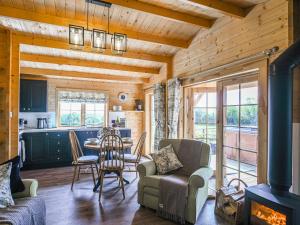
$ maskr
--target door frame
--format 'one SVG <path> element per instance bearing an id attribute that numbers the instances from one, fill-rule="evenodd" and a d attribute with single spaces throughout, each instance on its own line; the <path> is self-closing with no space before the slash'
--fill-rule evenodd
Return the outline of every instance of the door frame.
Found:
<path id="1" fill-rule="evenodd" d="M 188 103 L 192 101 L 192 87 L 199 84 L 214 81 L 219 81 L 249 76 L 250 75 L 257 74 L 258 78 L 258 122 L 259 126 L 258 147 L 259 155 L 257 163 L 258 164 L 257 173 L 257 179 L 258 183 L 267 183 L 268 163 L 268 77 L 269 59 L 265 58 L 259 60 L 225 69 L 221 72 L 209 74 L 203 77 L 195 79 L 195 83 L 190 81 L 183 85 L 183 89 L 182 114 L 183 116 L 181 126 L 180 124 L 184 138 L 192 138 L 192 127 L 190 123 L 193 122 L 191 118 L 192 106 Z M 221 95 L 220 90 L 217 90 L 217 152 L 216 183 L 216 189 L 222 187 L 222 154 L 220 154 L 218 141 L 220 137 L 218 136 L 220 132 L 218 132 L 221 121 L 222 122 L 218 115 L 220 109 L 218 102 Z"/>
<path id="2" fill-rule="evenodd" d="M 223 143 L 224 139 L 223 135 L 224 121 L 224 87 L 232 85 L 238 85 L 244 83 L 252 82 L 257 81 L 258 83 L 258 78 L 259 74 L 257 73 L 255 74 L 251 74 L 240 77 L 236 76 L 228 79 L 224 79 L 217 82 L 217 140 L 219 140 L 217 143 L 217 159 L 218 161 L 216 170 L 217 170 L 218 177 L 216 183 L 218 183 L 218 185 L 223 186 L 224 170 L 223 171 L 224 158 Z M 257 172 L 259 167 L 258 163 L 258 159 L 260 158 L 260 152 L 259 145 L 258 143 L 257 150 Z M 258 140 L 261 132 L 260 128 L 259 119 L 258 120 Z M 259 95 L 258 97 L 258 109 L 259 107 Z M 258 171 L 257 173 L 257 182 L 258 180 Z M 258 113 L 258 119 L 259 117 L 259 111 Z M 239 119 L 240 121 L 240 117 L 239 115 Z"/>

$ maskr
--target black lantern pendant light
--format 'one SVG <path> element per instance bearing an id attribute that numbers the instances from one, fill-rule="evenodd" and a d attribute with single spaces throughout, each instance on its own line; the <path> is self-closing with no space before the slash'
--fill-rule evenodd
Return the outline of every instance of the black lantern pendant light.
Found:
<path id="1" fill-rule="evenodd" d="M 111 39 L 111 53 L 121 55 L 127 51 L 127 35 L 122 33 L 116 33 L 118 32 L 113 33 L 113 34 L 109 32 L 110 22 L 110 15 L 109 10 L 112 4 L 99 0 L 86 0 L 87 4 L 87 29 L 81 26 L 69 25 L 69 43 L 73 48 L 78 49 L 82 49 L 85 44 L 84 37 L 85 29 L 87 32 L 91 32 L 91 46 L 92 50 L 98 52 L 102 53 L 106 50 L 107 46 L 107 39 Z M 89 30 L 88 23 L 89 17 L 89 5 L 90 3 L 102 6 L 107 7 L 108 11 L 108 16 L 107 31 L 98 29 Z M 107 37 L 110 36 L 110 38 Z"/>

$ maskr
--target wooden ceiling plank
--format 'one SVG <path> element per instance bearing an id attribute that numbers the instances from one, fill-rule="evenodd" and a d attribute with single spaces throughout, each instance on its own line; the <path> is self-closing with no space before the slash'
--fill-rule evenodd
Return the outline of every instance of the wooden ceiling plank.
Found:
<path id="1" fill-rule="evenodd" d="M 125 7 L 152 14 L 175 20 L 192 24 L 205 28 L 210 28 L 212 25 L 214 21 L 203 17 L 190 15 L 190 14 L 180 12 L 158 6 L 151 4 L 134 0 L 106 0 L 106 2 L 110 2 L 110 3 Z"/>
<path id="2" fill-rule="evenodd" d="M 46 13 L 51 15 L 55 15 L 55 1 L 53 0 L 47 0 L 43 1 L 45 2 L 45 7 Z"/>
<path id="3" fill-rule="evenodd" d="M 48 39 L 44 37 L 35 35 L 25 35 L 22 33 L 15 32 L 14 34 L 14 38 L 18 43 L 23 44 L 32 45 L 51 48 L 58 49 L 72 50 L 70 47 L 69 43 L 66 41 L 60 40 L 56 40 Z M 166 63 L 170 63 L 173 57 L 169 56 L 155 55 L 141 52 L 129 51 L 128 51 L 122 55 L 115 55 L 108 50 L 103 53 L 100 54 L 105 55 L 124 58 L 134 59 L 137 59 L 149 61 L 159 62 Z M 91 49 L 92 48 L 86 46 L 86 47 L 81 50 L 83 51 L 93 53 L 95 52 Z"/>
<path id="4" fill-rule="evenodd" d="M 227 15 L 238 18 L 242 18 L 246 17 L 247 13 L 248 12 L 244 9 L 231 3 L 222 1 L 220 0 L 187 0 L 194 3 L 195 3 L 199 5 L 205 6 L 212 9 L 216 10 L 226 15 Z"/>
<path id="5" fill-rule="evenodd" d="M 67 27 L 71 24 L 82 26 L 86 27 L 86 19 L 73 19 L 69 17 L 63 16 L 56 16 L 45 14 L 36 13 L 24 10 L 14 8 L 10 7 L 0 6 L 0 15 L 3 16 L 32 21 L 50 24 Z M 110 32 L 116 32 L 123 33 L 127 34 L 128 38 L 133 39 L 160 44 L 167 45 L 175 47 L 184 48 L 188 48 L 188 41 L 180 39 L 176 39 L 167 37 L 163 37 L 147 33 L 143 33 L 129 29 L 125 29 L 121 26 L 112 24 L 110 27 Z M 97 28 L 98 29 L 106 29 L 108 24 L 89 23 L 89 29 Z"/>
<path id="6" fill-rule="evenodd" d="M 66 65 L 77 66 L 86 67 L 97 68 L 113 70 L 117 70 L 131 72 L 136 72 L 154 74 L 159 74 L 160 68 L 152 68 L 146 67 L 132 66 L 114 63 L 110 63 L 101 61 L 96 61 L 77 59 L 66 57 L 57 56 L 53 56 L 37 54 L 21 53 L 20 56 L 21 60 L 26 61 L 35 62 L 46 63 L 50 63 L 60 65 Z"/>
<path id="7" fill-rule="evenodd" d="M 135 83 L 149 83 L 149 78 L 139 78 L 128 76 L 121 76 L 102 74 L 94 73 L 90 73 L 74 71 L 55 70 L 51 69 L 44 69 L 28 67 L 21 67 L 20 69 L 20 73 L 23 74 L 33 75 L 46 76 L 68 77 L 75 78 L 97 79 L 101 80 L 114 81 L 126 82 Z"/>

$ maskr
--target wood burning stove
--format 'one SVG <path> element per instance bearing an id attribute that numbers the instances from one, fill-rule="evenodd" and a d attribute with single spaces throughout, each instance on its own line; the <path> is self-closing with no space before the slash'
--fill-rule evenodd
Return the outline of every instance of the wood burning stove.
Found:
<path id="1" fill-rule="evenodd" d="M 300 197 L 289 192 L 292 182 L 292 112 L 293 80 L 293 72 L 294 68 L 300 65 L 300 40 L 291 46 L 270 65 L 269 84 L 269 181 L 270 185 L 262 184 L 246 188 L 245 197 L 245 212 L 244 225 L 300 225 Z"/>
<path id="2" fill-rule="evenodd" d="M 298 225 L 300 220 L 300 197 L 293 194 L 281 196 L 276 194 L 273 194 L 269 185 L 261 184 L 259 185 L 253 186 L 246 189 L 246 195 L 245 208 L 244 208 L 246 216 L 245 217 L 245 225 Z"/>

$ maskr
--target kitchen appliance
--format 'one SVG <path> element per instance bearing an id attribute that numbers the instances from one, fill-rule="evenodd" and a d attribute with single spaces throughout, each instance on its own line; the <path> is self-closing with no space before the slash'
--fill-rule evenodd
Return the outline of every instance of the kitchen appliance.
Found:
<path id="1" fill-rule="evenodd" d="M 48 128 L 48 123 L 47 118 L 37 118 L 37 128 L 39 129 L 43 129 Z"/>
<path id="2" fill-rule="evenodd" d="M 25 128 L 25 125 L 27 121 L 21 118 L 19 120 L 19 129 L 22 130 Z"/>

